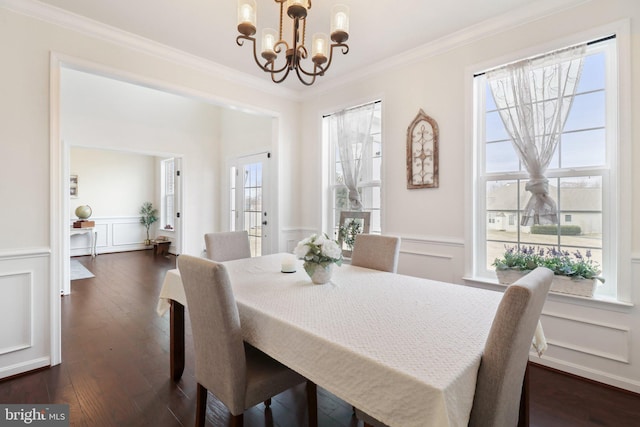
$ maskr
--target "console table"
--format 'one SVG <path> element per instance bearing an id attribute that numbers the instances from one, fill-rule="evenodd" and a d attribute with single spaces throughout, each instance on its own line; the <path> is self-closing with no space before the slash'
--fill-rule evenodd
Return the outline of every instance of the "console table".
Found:
<path id="1" fill-rule="evenodd" d="M 97 253 L 96 252 L 97 230 L 94 227 L 76 228 L 70 226 L 70 237 L 74 235 L 83 234 L 89 234 L 90 238 L 90 253 L 92 257 L 95 257 Z"/>

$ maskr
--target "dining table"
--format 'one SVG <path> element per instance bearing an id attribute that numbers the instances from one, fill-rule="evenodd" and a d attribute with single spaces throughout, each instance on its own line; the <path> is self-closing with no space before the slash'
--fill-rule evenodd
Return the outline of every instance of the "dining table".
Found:
<path id="1" fill-rule="evenodd" d="M 500 292 L 364 268 L 346 264 L 335 266 L 330 282 L 322 285 L 312 284 L 299 259 L 294 273 L 280 272 L 285 253 L 262 256 L 225 262 L 238 308 L 244 340 L 355 407 L 390 426 L 467 426 L 472 406 L 477 375 L 486 339 L 502 296 Z M 184 368 L 184 314 L 187 303 L 179 271 L 175 269 L 167 272 L 159 297 L 157 311 L 160 316 L 171 310 L 171 377 L 178 381 Z"/>

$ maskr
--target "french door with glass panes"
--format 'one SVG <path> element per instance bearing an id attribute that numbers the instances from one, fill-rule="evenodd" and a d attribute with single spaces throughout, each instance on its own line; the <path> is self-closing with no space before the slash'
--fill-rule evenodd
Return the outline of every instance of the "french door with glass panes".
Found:
<path id="1" fill-rule="evenodd" d="M 269 169 L 270 153 L 262 153 L 238 158 L 232 163 L 230 169 L 230 230 L 244 230 L 248 232 L 252 256 L 258 256 L 270 254 L 271 219 L 269 215 L 270 202 L 269 197 Z"/>

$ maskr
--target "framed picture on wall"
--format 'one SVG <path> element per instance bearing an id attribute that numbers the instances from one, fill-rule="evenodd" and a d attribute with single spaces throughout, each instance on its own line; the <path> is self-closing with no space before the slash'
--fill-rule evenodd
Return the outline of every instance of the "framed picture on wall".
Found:
<path id="1" fill-rule="evenodd" d="M 77 198 L 78 196 L 78 175 L 70 175 L 70 197 L 73 198 Z"/>
<path id="2" fill-rule="evenodd" d="M 408 128 L 407 133 L 407 189 L 430 188 L 438 188 L 439 184 L 439 129 L 436 121 L 421 109 Z"/>

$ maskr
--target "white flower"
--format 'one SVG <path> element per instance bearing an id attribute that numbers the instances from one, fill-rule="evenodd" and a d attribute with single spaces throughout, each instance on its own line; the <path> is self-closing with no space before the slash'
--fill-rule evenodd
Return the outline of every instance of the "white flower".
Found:
<path id="1" fill-rule="evenodd" d="M 299 242 L 293 252 L 297 258 L 301 259 L 305 258 L 306 255 L 309 249 L 309 248 L 306 243 L 309 243 L 304 241 L 309 239 L 306 239 Z"/>
<path id="2" fill-rule="evenodd" d="M 307 262 L 319 263 L 324 265 L 330 263 L 335 263 L 341 266 L 342 260 L 342 250 L 335 241 L 330 239 L 327 235 L 318 235 L 314 234 L 309 237 L 300 241 L 295 248 L 293 252 L 298 259 L 303 259 Z"/>
<path id="3" fill-rule="evenodd" d="M 327 257 L 329 258 L 336 259 L 340 258 L 342 252 L 340 248 L 334 241 L 328 240 L 327 239 L 322 246 L 322 254 Z"/>

